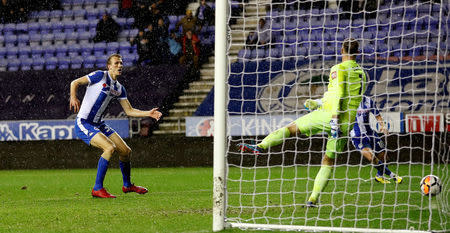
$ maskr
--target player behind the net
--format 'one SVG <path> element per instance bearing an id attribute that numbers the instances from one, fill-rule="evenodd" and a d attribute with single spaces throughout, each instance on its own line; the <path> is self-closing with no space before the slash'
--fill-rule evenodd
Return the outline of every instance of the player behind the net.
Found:
<path id="1" fill-rule="evenodd" d="M 118 99 L 124 111 L 128 116 L 137 117 L 151 117 L 159 121 L 161 114 L 156 107 L 149 111 L 144 111 L 133 108 L 127 98 L 127 93 L 125 89 L 117 80 L 122 73 L 123 63 L 120 54 L 112 54 L 107 61 L 107 71 L 96 71 L 72 81 L 70 87 L 70 109 L 74 108 L 74 112 L 78 112 L 77 118 L 75 124 L 75 131 L 78 137 L 82 139 L 87 144 L 100 148 L 103 152 L 100 157 L 98 164 L 98 169 L 95 184 L 91 193 L 93 197 L 108 198 L 115 198 L 115 196 L 108 193 L 103 186 L 103 182 L 107 171 L 110 159 L 115 152 L 119 157 L 119 163 L 123 178 L 123 185 L 122 190 L 124 193 L 133 192 L 144 194 L 148 192 L 146 188 L 134 185 L 130 180 L 131 166 L 130 160 L 131 154 L 131 150 L 120 136 L 102 120 L 105 110 L 112 99 Z M 79 85 L 88 85 L 81 106 L 77 96 L 77 91 Z"/>
<path id="2" fill-rule="evenodd" d="M 284 139 L 297 134 L 303 134 L 310 136 L 321 132 L 325 132 L 329 135 L 327 140 L 326 151 L 323 158 L 321 167 L 315 179 L 312 193 L 307 202 L 307 206 L 311 207 L 315 206 L 320 194 L 326 186 L 331 174 L 337 152 L 343 152 L 346 147 L 347 139 L 346 137 L 352 128 L 358 107 L 362 99 L 362 93 L 364 93 L 366 84 L 366 78 L 365 73 L 356 61 L 356 56 L 359 52 L 359 43 L 354 39 L 350 38 L 345 40 L 342 45 L 341 51 L 342 55 L 342 62 L 332 67 L 330 72 L 328 88 L 321 100 L 322 104 L 318 109 L 307 114 L 299 118 L 287 126 L 273 132 L 264 138 L 261 143 L 254 145 L 244 143 L 240 143 L 239 147 L 241 151 L 249 151 L 258 154 L 264 150 L 282 143 Z"/>

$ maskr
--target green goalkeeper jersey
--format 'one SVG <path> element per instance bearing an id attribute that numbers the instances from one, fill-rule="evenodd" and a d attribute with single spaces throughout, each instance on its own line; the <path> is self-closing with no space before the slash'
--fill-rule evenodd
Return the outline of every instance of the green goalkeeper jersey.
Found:
<path id="1" fill-rule="evenodd" d="M 356 111 L 362 99 L 362 93 L 364 93 L 366 85 L 366 77 L 365 73 L 355 60 L 348 60 L 332 67 L 330 73 L 328 88 L 327 92 L 324 93 L 324 97 L 322 99 L 322 109 L 329 112 L 333 115 L 339 115 L 345 113 L 345 112 Z M 349 120 L 351 119 L 340 119 L 342 120 Z"/>

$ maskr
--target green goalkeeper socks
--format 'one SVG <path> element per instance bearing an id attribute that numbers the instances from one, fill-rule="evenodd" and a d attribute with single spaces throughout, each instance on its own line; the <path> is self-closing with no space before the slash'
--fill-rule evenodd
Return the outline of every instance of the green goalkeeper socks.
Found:
<path id="1" fill-rule="evenodd" d="M 283 128 L 277 130 L 273 132 L 264 138 L 262 142 L 259 144 L 257 146 L 263 149 L 267 149 L 270 147 L 275 146 L 281 144 L 284 140 L 286 138 L 290 136 L 290 132 L 288 128 L 287 127 L 283 127 Z"/>
<path id="2" fill-rule="evenodd" d="M 330 177 L 332 169 L 332 167 L 328 165 L 322 165 L 315 179 L 314 185 L 313 187 L 313 191 L 311 195 L 308 200 L 309 201 L 315 203 L 316 203 L 317 199 L 318 199 L 319 195 L 323 190 L 326 186 Z"/>

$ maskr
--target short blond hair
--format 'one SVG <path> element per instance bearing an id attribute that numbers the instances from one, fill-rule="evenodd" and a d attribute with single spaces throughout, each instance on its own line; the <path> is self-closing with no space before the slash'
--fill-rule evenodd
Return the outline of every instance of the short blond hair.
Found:
<path id="1" fill-rule="evenodd" d="M 119 59 L 122 59 L 122 56 L 119 54 L 113 54 L 109 56 L 107 60 L 107 66 L 111 64 L 111 60 L 114 56 L 115 57 Z"/>

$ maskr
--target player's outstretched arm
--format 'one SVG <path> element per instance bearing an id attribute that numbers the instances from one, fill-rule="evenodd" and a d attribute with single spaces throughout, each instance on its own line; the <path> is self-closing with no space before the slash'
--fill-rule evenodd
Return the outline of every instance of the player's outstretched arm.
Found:
<path id="1" fill-rule="evenodd" d="M 80 107 L 80 102 L 77 97 L 77 94 L 78 86 L 82 85 L 86 85 L 89 84 L 89 80 L 87 76 L 83 76 L 83 77 L 76 79 L 71 82 L 70 89 L 70 105 L 69 107 L 71 111 L 73 107 L 73 111 L 76 113 L 79 111 Z"/>
<path id="2" fill-rule="evenodd" d="M 121 98 L 120 103 L 127 116 L 136 117 L 149 117 L 159 120 L 162 115 L 162 113 L 158 111 L 158 108 L 153 108 L 152 110 L 148 111 L 144 111 L 133 108 L 128 100 L 129 99 L 122 99 Z"/>

